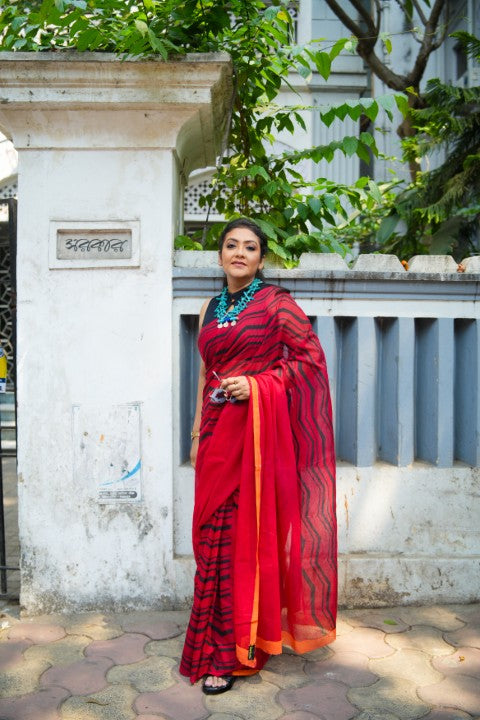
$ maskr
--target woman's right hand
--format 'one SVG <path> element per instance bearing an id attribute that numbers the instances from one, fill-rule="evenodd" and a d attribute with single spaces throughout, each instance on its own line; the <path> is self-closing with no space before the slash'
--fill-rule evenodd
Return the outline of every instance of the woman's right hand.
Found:
<path id="1" fill-rule="evenodd" d="M 192 441 L 190 455 L 190 459 L 191 465 L 192 465 L 194 469 L 196 465 L 196 460 L 198 451 L 199 443 L 199 438 L 195 437 Z"/>

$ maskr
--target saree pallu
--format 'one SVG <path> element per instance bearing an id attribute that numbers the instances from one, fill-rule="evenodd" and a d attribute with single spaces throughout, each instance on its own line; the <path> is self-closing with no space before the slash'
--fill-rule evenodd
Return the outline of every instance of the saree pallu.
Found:
<path id="1" fill-rule="evenodd" d="M 335 640 L 337 593 L 335 489 L 335 463 L 330 396 L 324 354 L 307 318 L 286 290 L 266 285 L 257 292 L 234 327 L 220 328 L 213 321 L 202 328 L 198 345 L 206 367 L 199 449 L 197 458 L 193 530 L 193 546 L 197 567 L 194 607 L 197 619 L 194 629 L 190 626 L 180 670 L 194 681 L 204 674 L 239 673 L 258 670 L 270 654 L 280 654 L 284 643 L 299 653 L 311 650 Z M 222 378 L 245 374 L 249 380 L 251 392 L 249 402 L 214 404 L 209 396 L 219 384 L 213 372 Z M 230 662 L 209 664 L 208 657 L 216 655 L 211 645 L 226 636 Z M 227 541 L 212 536 L 233 502 L 234 523 L 227 523 Z M 222 572 L 222 561 L 227 569 L 221 594 L 213 574 Z M 208 566 L 216 547 L 214 553 L 223 559 L 214 568 Z M 222 595 L 230 595 L 226 617 L 219 608 L 226 602 Z M 217 641 L 211 635 L 217 628 Z M 231 668 L 233 648 L 235 663 Z"/>

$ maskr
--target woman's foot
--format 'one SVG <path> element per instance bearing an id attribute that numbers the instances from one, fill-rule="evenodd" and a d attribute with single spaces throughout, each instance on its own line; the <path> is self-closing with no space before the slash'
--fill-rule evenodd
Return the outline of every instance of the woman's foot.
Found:
<path id="1" fill-rule="evenodd" d="M 211 695 L 224 693 L 232 688 L 236 677 L 230 675 L 222 676 L 207 675 L 204 679 L 202 686 L 203 693 Z"/>

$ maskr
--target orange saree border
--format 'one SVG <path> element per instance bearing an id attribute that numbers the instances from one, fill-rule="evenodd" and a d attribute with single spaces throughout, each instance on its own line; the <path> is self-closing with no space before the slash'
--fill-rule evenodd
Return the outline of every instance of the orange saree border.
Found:
<path id="1" fill-rule="evenodd" d="M 249 377 L 252 405 L 253 436 L 254 450 L 254 469 L 255 491 L 256 519 L 256 559 L 254 593 L 251 618 L 249 646 L 248 650 L 237 646 L 237 656 L 242 664 L 253 667 L 255 666 L 254 654 L 257 641 L 257 637 L 259 614 L 259 597 L 260 575 L 259 550 L 260 526 L 261 496 L 261 478 L 262 466 L 261 443 L 261 429 L 258 384 L 254 377 Z"/>

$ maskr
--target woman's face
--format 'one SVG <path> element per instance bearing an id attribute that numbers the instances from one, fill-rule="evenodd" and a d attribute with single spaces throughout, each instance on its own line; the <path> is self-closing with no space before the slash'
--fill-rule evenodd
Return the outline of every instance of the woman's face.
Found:
<path id="1" fill-rule="evenodd" d="M 249 284 L 254 278 L 258 270 L 263 268 L 264 262 L 261 256 L 261 250 L 260 241 L 254 233 L 249 228 L 240 227 L 231 230 L 225 237 L 221 251 L 219 254 L 219 265 L 223 267 L 225 273 L 228 281 L 235 285 L 242 286 Z"/>

